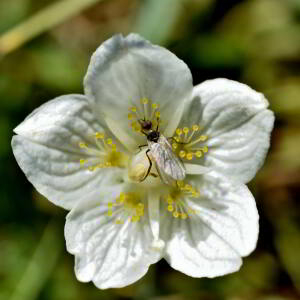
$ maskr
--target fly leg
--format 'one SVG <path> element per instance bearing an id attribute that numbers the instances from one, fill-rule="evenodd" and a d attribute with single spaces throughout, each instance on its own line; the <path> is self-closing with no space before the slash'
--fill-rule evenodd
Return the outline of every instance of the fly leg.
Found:
<path id="1" fill-rule="evenodd" d="M 150 149 L 148 149 L 145 154 L 146 154 L 147 157 L 149 161 L 149 167 L 147 171 L 147 173 L 143 179 L 142 178 L 141 182 L 145 180 L 149 174 L 151 170 L 152 166 L 152 162 L 148 154 L 149 151 L 150 153 Z"/>
<path id="2" fill-rule="evenodd" d="M 141 145 L 137 146 L 139 147 L 139 152 L 143 149 L 141 148 L 148 146 L 146 143 L 145 145 Z"/>

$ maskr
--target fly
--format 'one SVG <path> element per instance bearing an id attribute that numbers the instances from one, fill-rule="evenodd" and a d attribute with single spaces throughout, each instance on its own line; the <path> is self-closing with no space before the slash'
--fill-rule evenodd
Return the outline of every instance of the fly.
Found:
<path id="1" fill-rule="evenodd" d="M 156 130 L 152 130 L 152 121 L 140 120 L 139 122 L 142 128 L 141 132 L 146 135 L 148 148 L 146 154 L 150 164 L 146 175 L 141 181 L 145 180 L 149 174 L 151 170 L 152 165 L 152 161 L 148 155 L 149 151 L 155 163 L 157 171 L 162 181 L 166 184 L 171 185 L 175 181 L 184 179 L 186 174 L 184 166 L 181 160 L 175 155 L 169 142 L 166 137 L 161 134 L 158 129 L 158 124 Z M 156 123 L 159 124 L 159 122 Z"/>

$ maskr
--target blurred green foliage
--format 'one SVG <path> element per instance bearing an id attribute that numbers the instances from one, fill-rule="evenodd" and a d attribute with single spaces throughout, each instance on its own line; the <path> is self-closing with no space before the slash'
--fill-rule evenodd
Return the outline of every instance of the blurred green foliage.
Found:
<path id="1" fill-rule="evenodd" d="M 0 300 L 59 300 L 134 299 L 179 300 L 191 299 L 268 300 L 300 299 L 300 90 L 300 0 L 108 0 L 99 3 L 35 38 L 13 52 L 0 57 L 0 201 Z M 166 46 L 189 65 L 193 74 L 195 85 L 209 78 L 224 77 L 244 82 L 265 94 L 276 114 L 276 122 L 270 152 L 264 167 L 249 186 L 256 199 L 260 215 L 260 235 L 257 250 L 246 259 L 240 272 L 216 279 L 193 279 L 173 270 L 163 260 L 151 268 L 147 275 L 137 283 L 122 289 L 100 291 L 91 284 L 83 284 L 76 280 L 73 271 L 73 257 L 66 252 L 63 237 L 63 228 L 66 212 L 55 207 L 35 191 L 16 164 L 10 148 L 10 142 L 14 127 L 19 123 L 35 108 L 46 101 L 60 94 L 82 92 L 82 82 L 91 54 L 101 42 L 115 33 L 121 32 L 125 34 L 132 31 L 138 32 L 153 42 Z M 55 1 L 13 0 L 0 0 L 0 34 L 42 10 Z"/>

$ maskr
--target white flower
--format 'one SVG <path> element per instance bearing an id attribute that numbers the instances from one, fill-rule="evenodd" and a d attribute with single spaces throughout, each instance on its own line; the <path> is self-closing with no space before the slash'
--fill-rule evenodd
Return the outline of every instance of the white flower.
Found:
<path id="1" fill-rule="evenodd" d="M 59 97 L 43 105 L 26 118 L 15 130 L 12 145 L 16 159 L 29 180 L 37 190 L 55 204 L 72 211 L 67 216 L 65 231 L 68 251 L 75 255 L 75 274 L 80 281 L 93 281 L 99 288 L 122 287 L 134 282 L 144 275 L 150 265 L 164 256 L 172 267 L 193 277 L 214 277 L 238 270 L 242 262 L 241 257 L 248 255 L 255 247 L 258 234 L 258 215 L 254 199 L 245 184 L 251 180 L 264 161 L 274 120 L 273 113 L 267 109 L 268 103 L 264 96 L 245 85 L 225 79 L 219 79 L 207 81 L 193 88 L 191 73 L 185 64 L 166 49 L 153 45 L 134 33 L 125 38 L 120 35 L 115 36 L 102 44 L 93 55 L 84 81 L 85 95 L 67 95 Z M 169 139 L 174 154 L 183 161 L 187 177 L 171 185 L 166 185 L 159 177 L 152 157 L 153 165 L 148 176 L 149 160 L 146 155 L 147 145 L 139 152 L 139 146 L 147 144 L 147 138 L 141 131 L 141 120 L 151 121 L 152 128 L 159 127 L 159 132 Z"/>

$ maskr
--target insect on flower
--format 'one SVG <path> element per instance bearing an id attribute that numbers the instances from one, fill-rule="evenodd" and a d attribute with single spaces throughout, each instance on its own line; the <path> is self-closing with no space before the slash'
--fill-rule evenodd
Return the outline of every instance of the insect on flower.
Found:
<path id="1" fill-rule="evenodd" d="M 148 154 L 150 152 L 151 156 L 155 163 L 157 171 L 162 181 L 166 184 L 171 185 L 174 181 L 181 180 L 185 179 L 186 172 L 183 164 L 181 161 L 172 150 L 172 148 L 166 137 L 162 135 L 159 131 L 159 119 L 157 119 L 157 126 L 155 130 L 152 129 L 152 122 L 144 119 L 139 121 L 141 127 L 141 131 L 147 138 L 147 145 L 142 145 L 138 147 L 148 146 L 148 150 L 146 151 L 146 155 L 149 161 L 149 167 L 145 176 L 141 181 L 144 181 L 150 173 L 152 166 L 152 161 Z"/>

